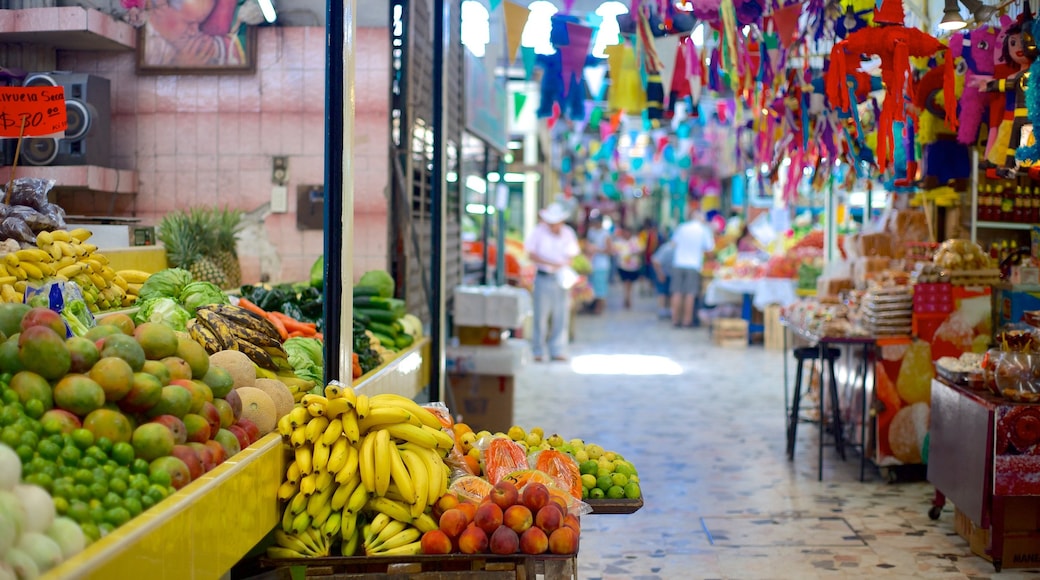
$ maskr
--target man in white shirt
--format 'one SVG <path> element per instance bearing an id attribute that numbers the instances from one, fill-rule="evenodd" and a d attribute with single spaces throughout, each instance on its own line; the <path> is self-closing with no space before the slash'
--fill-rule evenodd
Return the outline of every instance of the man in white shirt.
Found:
<path id="1" fill-rule="evenodd" d="M 537 268 L 533 296 L 534 319 L 533 324 L 532 350 L 536 361 L 545 360 L 547 342 L 549 356 L 554 360 L 567 360 L 566 350 L 570 311 L 569 304 L 569 290 L 571 283 L 564 279 L 573 272 L 570 268 L 571 262 L 580 252 L 577 236 L 573 229 L 563 223 L 569 213 L 561 204 L 554 203 L 539 211 L 540 222 L 525 240 L 525 248 Z M 551 317 L 551 334 L 546 342 L 546 333 Z"/>
<path id="2" fill-rule="evenodd" d="M 713 251 L 715 246 L 714 235 L 710 227 L 704 220 L 703 214 L 697 209 L 691 209 L 688 220 L 678 226 L 671 239 L 675 244 L 672 266 L 671 295 L 672 321 L 675 326 L 699 326 L 696 312 L 702 288 L 701 272 L 703 268 L 705 256 Z"/>

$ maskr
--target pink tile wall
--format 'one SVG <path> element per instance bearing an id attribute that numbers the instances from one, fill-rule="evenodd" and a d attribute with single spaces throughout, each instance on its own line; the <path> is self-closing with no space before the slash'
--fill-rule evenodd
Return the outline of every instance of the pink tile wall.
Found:
<path id="1" fill-rule="evenodd" d="M 269 215 L 265 223 L 266 234 L 278 254 L 278 271 L 263 272 L 258 257 L 242 256 L 244 281 L 254 283 L 266 274 L 273 281 L 305 279 L 314 260 L 323 251 L 323 232 L 296 229 L 295 200 L 297 186 L 324 182 L 324 27 L 280 27 L 259 29 L 257 73 L 245 76 L 137 76 L 134 53 L 90 52 L 59 52 L 58 69 L 96 73 L 112 81 L 113 164 L 139 171 L 138 195 L 117 200 L 116 214 L 132 214 L 153 225 L 164 212 L 200 205 L 225 205 L 250 211 L 271 200 L 271 156 L 289 157 L 289 213 Z M 355 201 L 354 274 L 386 265 L 389 105 L 389 34 L 386 28 L 357 30 L 353 180 Z M 107 201 L 90 196 L 72 196 L 64 202 L 69 213 L 96 214 L 107 212 Z"/>

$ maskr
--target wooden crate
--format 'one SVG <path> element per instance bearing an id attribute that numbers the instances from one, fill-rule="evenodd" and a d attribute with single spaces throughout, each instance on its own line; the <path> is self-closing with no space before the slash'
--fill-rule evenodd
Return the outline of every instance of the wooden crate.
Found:
<path id="1" fill-rule="evenodd" d="M 785 328 L 781 323 L 780 319 L 783 308 L 778 305 L 770 305 L 766 307 L 764 314 L 764 348 L 767 350 L 779 351 L 783 349 Z"/>
<path id="2" fill-rule="evenodd" d="M 262 565 L 270 567 L 277 567 L 275 579 L 282 580 L 293 578 L 300 578 L 299 571 L 303 569 L 303 578 L 310 580 L 534 580 L 568 580 L 577 578 L 577 564 L 576 555 L 547 555 L 532 556 L 520 554 L 502 556 L 489 554 L 468 555 L 462 554 L 444 555 L 420 555 L 404 557 L 338 557 L 292 560 L 278 560 L 262 559 Z"/>
<path id="3" fill-rule="evenodd" d="M 748 322 L 742 319 L 736 318 L 717 318 L 712 323 L 712 340 L 718 346 L 729 348 L 746 348 L 748 344 Z"/>

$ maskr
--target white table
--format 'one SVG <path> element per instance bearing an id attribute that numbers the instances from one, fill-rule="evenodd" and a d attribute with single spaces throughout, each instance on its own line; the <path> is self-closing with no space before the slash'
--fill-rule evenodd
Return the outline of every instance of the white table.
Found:
<path id="1" fill-rule="evenodd" d="M 751 305 L 760 310 L 764 310 L 767 306 L 775 304 L 785 307 L 798 301 L 796 280 L 787 278 L 733 279 L 720 279 L 716 278 L 711 281 L 705 290 L 704 299 L 705 306 L 713 306 L 723 304 L 743 304 L 746 297 L 751 297 Z"/>

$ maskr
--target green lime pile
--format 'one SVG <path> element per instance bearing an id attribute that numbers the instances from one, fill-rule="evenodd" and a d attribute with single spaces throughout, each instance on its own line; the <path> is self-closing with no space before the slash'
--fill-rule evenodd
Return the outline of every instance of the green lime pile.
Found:
<path id="1" fill-rule="evenodd" d="M 77 522 L 90 542 L 97 540 L 157 503 L 174 491 L 168 473 L 159 471 L 150 477 L 149 462 L 135 457 L 133 445 L 125 442 L 114 443 L 105 437 L 95 438 L 91 431 L 81 428 L 63 433 L 56 426 L 46 425 L 32 417 L 29 407 L 35 401 L 31 400 L 22 406 L 17 393 L 8 387 L 9 376 L 0 376 L 0 442 L 14 450 L 22 464 L 22 481 L 40 486 L 52 494 L 56 513 Z"/>

